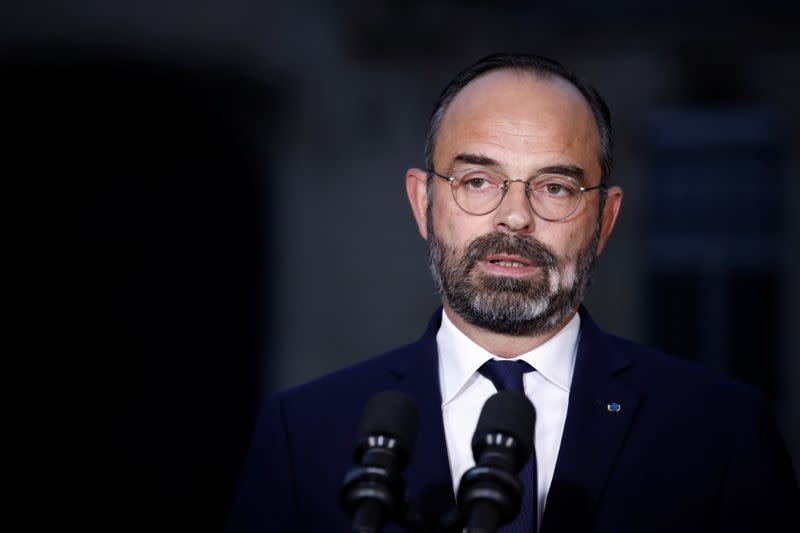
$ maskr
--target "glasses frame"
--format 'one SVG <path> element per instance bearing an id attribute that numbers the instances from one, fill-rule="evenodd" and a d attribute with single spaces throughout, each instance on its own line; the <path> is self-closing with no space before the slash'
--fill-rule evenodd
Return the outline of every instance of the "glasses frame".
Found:
<path id="1" fill-rule="evenodd" d="M 453 199 L 457 206 L 463 211 L 474 216 L 482 216 L 490 213 L 499 208 L 507 193 L 510 188 L 510 183 L 519 182 L 525 184 L 525 194 L 532 211 L 541 219 L 552 222 L 559 222 L 565 220 L 574 214 L 580 206 L 583 197 L 583 193 L 595 190 L 607 191 L 608 187 L 605 183 L 590 187 L 583 187 L 572 177 L 550 172 L 536 175 L 528 180 L 520 179 L 504 179 L 501 187 L 502 193 L 496 206 L 489 210 L 481 213 L 474 213 L 461 206 L 456 198 L 456 193 L 454 187 L 457 177 L 453 176 L 448 177 L 438 173 L 432 168 L 426 169 L 430 176 L 435 176 L 449 183 Z M 560 218 L 554 219 L 543 216 L 537 211 L 532 199 L 531 193 L 533 181 L 543 175 L 550 175 L 562 177 L 575 183 L 580 194 L 578 201 L 572 211 L 568 214 Z"/>

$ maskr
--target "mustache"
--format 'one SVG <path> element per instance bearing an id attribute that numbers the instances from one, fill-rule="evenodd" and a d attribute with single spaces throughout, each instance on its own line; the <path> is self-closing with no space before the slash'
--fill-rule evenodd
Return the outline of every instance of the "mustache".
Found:
<path id="1" fill-rule="evenodd" d="M 475 238 L 465 249 L 462 264 L 467 268 L 467 272 L 472 269 L 477 262 L 488 255 L 497 254 L 508 254 L 517 255 L 528 260 L 533 264 L 549 269 L 558 267 L 558 260 L 554 252 L 546 245 L 532 237 L 498 232 L 493 232 Z"/>

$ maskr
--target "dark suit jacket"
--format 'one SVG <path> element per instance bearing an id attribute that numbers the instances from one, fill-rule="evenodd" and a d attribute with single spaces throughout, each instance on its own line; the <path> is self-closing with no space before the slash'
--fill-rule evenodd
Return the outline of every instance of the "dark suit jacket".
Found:
<path id="1" fill-rule="evenodd" d="M 581 332 L 564 433 L 542 523 L 542 532 L 657 532 L 800 531 L 800 498 L 796 479 L 784 445 L 759 392 L 692 364 L 602 332 L 583 309 Z M 408 501 L 434 520 L 455 506 L 443 428 L 435 336 L 441 319 L 438 311 L 419 341 L 299 387 L 271 396 L 259 420 L 229 521 L 228 532 L 349 532 L 349 519 L 338 507 L 338 494 L 344 473 L 352 464 L 354 439 L 365 403 L 378 392 L 389 389 L 405 392 L 414 398 L 421 413 L 415 455 L 406 472 Z M 621 403 L 620 412 L 609 412 L 608 403 Z M 401 531 L 393 524 L 384 531 Z"/>

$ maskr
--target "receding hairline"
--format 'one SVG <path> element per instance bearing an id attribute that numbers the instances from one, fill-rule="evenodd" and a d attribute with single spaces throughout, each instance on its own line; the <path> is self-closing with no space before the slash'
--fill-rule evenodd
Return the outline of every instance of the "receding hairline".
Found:
<path id="1" fill-rule="evenodd" d="M 425 163 L 428 168 L 432 167 L 438 134 L 443 117 L 456 97 L 474 81 L 482 79 L 489 73 L 507 71 L 519 73 L 527 73 L 537 79 L 545 81 L 561 80 L 578 91 L 589 108 L 593 117 L 600 142 L 599 160 L 601 167 L 601 183 L 607 184 L 610 178 L 613 161 L 613 139 L 610 110 L 598 91 L 557 61 L 541 56 L 530 54 L 512 54 L 496 53 L 481 59 L 462 71 L 448 83 L 437 100 L 432 114 L 429 119 L 425 137 Z"/>
<path id="2" fill-rule="evenodd" d="M 586 100 L 575 85 L 565 78 L 554 72 L 534 69 L 533 67 L 517 65 L 505 65 L 488 70 L 479 74 L 470 80 L 448 99 L 450 103 L 469 86 L 473 85 L 473 83 L 491 76 L 508 74 L 513 75 L 519 78 L 530 77 L 537 81 L 560 83 L 570 87 L 585 100 Z"/>
<path id="3" fill-rule="evenodd" d="M 431 162 L 435 157 L 438 144 L 440 130 L 453 105 L 472 89 L 475 90 L 475 84 L 495 75 L 500 76 L 511 75 L 519 79 L 528 78 L 534 81 L 551 85 L 580 102 L 591 121 L 599 148 L 601 148 L 602 140 L 602 134 L 591 104 L 583 93 L 569 80 L 556 73 L 545 71 L 538 71 L 529 67 L 512 65 L 492 69 L 473 78 L 445 101 L 437 114 L 433 132 L 433 150 L 431 154 Z M 598 154 L 598 164 L 602 173 L 602 163 L 600 154 Z"/>

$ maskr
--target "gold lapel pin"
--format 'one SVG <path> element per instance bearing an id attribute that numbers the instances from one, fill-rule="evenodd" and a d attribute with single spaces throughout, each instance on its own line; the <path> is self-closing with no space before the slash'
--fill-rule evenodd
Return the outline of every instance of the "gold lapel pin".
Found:
<path id="1" fill-rule="evenodd" d="M 614 413 L 618 413 L 621 412 L 622 406 L 621 404 L 616 402 L 612 402 L 612 403 L 607 404 L 607 408 L 608 412 Z"/>

